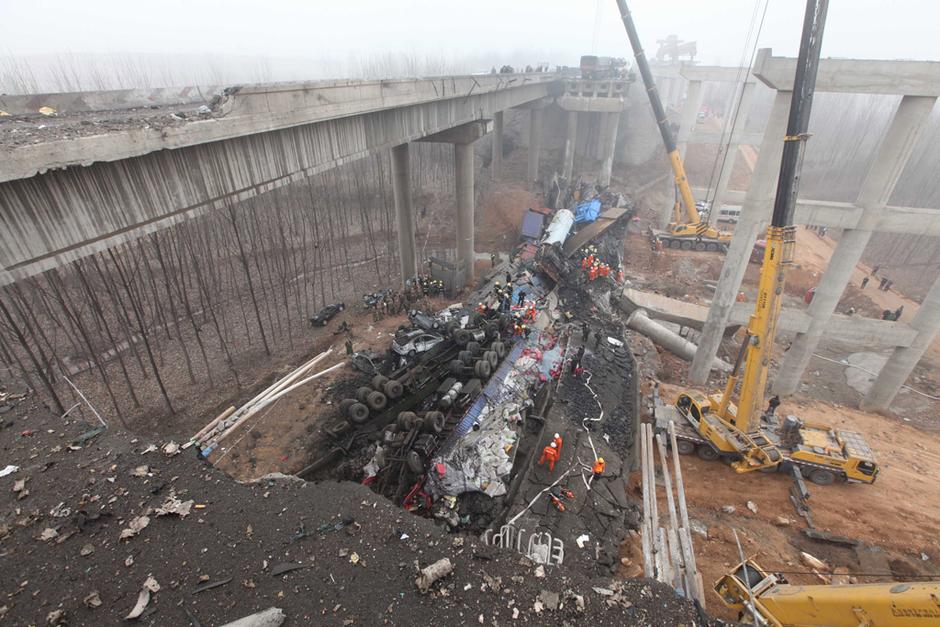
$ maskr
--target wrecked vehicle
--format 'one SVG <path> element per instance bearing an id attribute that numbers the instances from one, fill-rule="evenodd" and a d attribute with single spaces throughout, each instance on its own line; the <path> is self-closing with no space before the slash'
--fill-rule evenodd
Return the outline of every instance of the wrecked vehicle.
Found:
<path id="1" fill-rule="evenodd" d="M 429 333 L 421 329 L 417 329 L 409 331 L 398 330 L 391 345 L 393 351 L 397 354 L 402 356 L 413 357 L 417 354 L 425 352 L 444 341 L 443 337 L 437 334 Z"/>
<path id="2" fill-rule="evenodd" d="M 345 309 L 345 303 L 340 302 L 334 304 L 328 305 L 322 309 L 313 317 L 309 318 L 309 322 L 311 326 L 326 326 L 327 323 L 340 312 Z"/>

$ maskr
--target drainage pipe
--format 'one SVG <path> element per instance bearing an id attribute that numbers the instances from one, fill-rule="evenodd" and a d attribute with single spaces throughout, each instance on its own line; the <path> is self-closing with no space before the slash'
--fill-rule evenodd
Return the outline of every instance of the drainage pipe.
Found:
<path id="1" fill-rule="evenodd" d="M 649 318 L 644 309 L 637 309 L 629 317 L 626 324 L 630 328 L 650 338 L 653 342 L 686 361 L 692 361 L 698 348 L 694 343 L 690 342 L 676 333 Z M 716 357 L 714 361 L 714 368 L 724 372 L 729 372 L 733 369 L 730 364 Z"/>

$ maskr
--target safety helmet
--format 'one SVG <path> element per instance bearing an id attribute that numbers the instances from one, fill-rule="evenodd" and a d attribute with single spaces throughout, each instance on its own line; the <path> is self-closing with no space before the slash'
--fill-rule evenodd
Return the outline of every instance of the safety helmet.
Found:
<path id="1" fill-rule="evenodd" d="M 601 456 L 597 461 L 601 463 L 605 463 L 603 458 Z"/>
<path id="2" fill-rule="evenodd" d="M 555 433 L 554 436 L 555 439 L 560 438 L 560 434 L 559 433 Z"/>
<path id="3" fill-rule="evenodd" d="M 557 448 L 557 444 L 553 441 L 550 443 L 550 447 L 555 448 Z"/>

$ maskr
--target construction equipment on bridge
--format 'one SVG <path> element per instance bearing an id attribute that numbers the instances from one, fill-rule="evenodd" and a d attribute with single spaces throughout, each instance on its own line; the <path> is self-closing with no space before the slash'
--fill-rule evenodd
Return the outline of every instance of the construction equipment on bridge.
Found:
<path id="1" fill-rule="evenodd" d="M 807 9 L 773 214 L 768 230 L 755 307 L 733 370 L 722 392 L 709 395 L 690 390 L 680 392 L 674 407 L 662 407 L 657 409 L 657 426 L 662 431 L 672 419 L 682 427 L 678 432 L 680 452 L 688 454 L 694 451 L 703 459 L 729 458 L 736 472 L 788 470 L 795 465 L 814 483 L 827 486 L 837 479 L 867 483 L 875 481 L 878 470 L 872 451 L 862 436 L 856 433 L 838 431 L 827 425 L 806 423 L 795 416 L 786 416 L 781 425 L 774 415 L 775 402 L 764 412 L 764 395 L 784 290 L 786 270 L 791 263 L 795 244 L 795 228 L 792 224 L 798 182 L 816 78 L 820 44 L 828 0 L 808 0 Z M 731 401 L 743 362 L 744 367 L 738 404 Z"/>
<path id="2" fill-rule="evenodd" d="M 705 209 L 705 205 L 697 205 L 685 173 L 684 166 L 673 136 L 635 26 L 625 0 L 617 0 L 624 26 L 633 49 L 638 67 L 673 170 L 678 195 L 673 208 L 673 220 L 668 224 L 667 231 L 653 231 L 654 238 L 670 247 L 688 250 L 711 251 L 725 250 L 731 239 L 731 234 L 712 227 L 702 216 L 699 209 Z"/>
<path id="3" fill-rule="evenodd" d="M 744 560 L 730 573 L 721 578 L 715 585 L 715 590 L 724 606 L 740 611 L 739 622 L 779 627 L 790 625 L 840 627 L 855 627 L 861 625 L 892 625 L 896 626 L 937 624 L 940 619 L 940 585 L 936 582 L 885 583 L 834 585 L 790 585 L 783 576 L 767 573 L 753 561 Z"/>

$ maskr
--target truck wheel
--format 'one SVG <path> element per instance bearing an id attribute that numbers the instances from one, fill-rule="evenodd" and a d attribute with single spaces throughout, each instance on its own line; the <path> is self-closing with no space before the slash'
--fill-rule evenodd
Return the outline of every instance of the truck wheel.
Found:
<path id="1" fill-rule="evenodd" d="M 693 245 L 691 241 L 685 240 L 680 243 L 681 247 L 682 250 L 686 250 L 687 251 L 692 249 Z"/>
<path id="2" fill-rule="evenodd" d="M 416 414 L 412 412 L 402 412 L 398 415 L 397 422 L 398 426 L 404 431 L 410 431 L 419 421 L 419 420 Z"/>
<path id="3" fill-rule="evenodd" d="M 473 353 L 469 350 L 463 350 L 458 353 L 458 360 L 464 364 L 468 365 L 472 364 L 473 360 Z"/>
<path id="4" fill-rule="evenodd" d="M 499 357 L 495 351 L 490 350 L 483 353 L 483 357 L 490 364 L 491 368 L 495 368 L 499 362 Z"/>
<path id="5" fill-rule="evenodd" d="M 383 390 L 386 396 L 390 399 L 396 399 L 402 396 L 404 389 L 402 384 L 396 380 L 387 380 L 383 386 Z"/>
<path id="6" fill-rule="evenodd" d="M 696 453 L 699 458 L 706 461 L 715 461 L 721 456 L 707 443 L 697 445 L 696 449 Z"/>
<path id="7" fill-rule="evenodd" d="M 697 241 L 694 245 L 695 250 L 700 252 L 706 250 L 706 243 L 701 241 Z"/>
<path id="8" fill-rule="evenodd" d="M 428 433 L 439 434 L 443 431 L 444 428 L 445 418 L 443 413 L 436 411 L 431 411 L 426 413 L 423 422 L 423 430 Z"/>
<path id="9" fill-rule="evenodd" d="M 461 346 L 465 346 L 469 342 L 472 340 L 472 334 L 466 329 L 457 329 L 454 333 L 454 339 L 457 344 Z"/>
<path id="10" fill-rule="evenodd" d="M 340 401 L 339 406 L 339 410 L 341 415 L 347 415 L 348 410 L 351 405 L 357 402 L 357 399 L 347 398 Z"/>
<path id="11" fill-rule="evenodd" d="M 476 341 L 469 341 L 466 346 L 466 350 L 470 351 L 474 355 L 480 354 L 481 348 L 481 344 Z"/>
<path id="12" fill-rule="evenodd" d="M 374 389 L 381 391 L 386 382 L 389 381 L 388 377 L 379 374 L 374 376 L 371 381 L 371 384 Z"/>
<path id="13" fill-rule="evenodd" d="M 388 401 L 387 397 L 381 392 L 377 391 L 372 391 L 368 396 L 365 403 L 374 411 L 379 412 L 385 409 Z"/>
<path id="14" fill-rule="evenodd" d="M 690 455 L 694 453 L 696 447 L 695 443 L 690 441 L 684 440 L 677 440 L 676 445 L 677 452 L 682 455 Z"/>
<path id="15" fill-rule="evenodd" d="M 365 404 L 369 394 L 374 391 L 371 387 L 362 386 L 357 389 L 356 393 L 356 397 L 359 402 Z"/>
<path id="16" fill-rule="evenodd" d="M 347 414 L 353 424 L 363 424 L 369 419 L 369 409 L 364 403 L 356 402 L 349 407 Z"/>
<path id="17" fill-rule="evenodd" d="M 412 450 L 406 455 L 406 462 L 409 469 L 418 474 L 424 473 L 424 463 L 420 455 L 416 451 Z"/>
<path id="18" fill-rule="evenodd" d="M 675 240 L 671 240 L 668 242 L 668 246 L 673 249 L 680 249 L 682 245 L 681 241 Z"/>
<path id="19" fill-rule="evenodd" d="M 718 250 L 718 246 L 716 243 L 710 242 L 706 244 L 706 251 L 713 252 L 719 251 Z"/>
<path id="20" fill-rule="evenodd" d="M 449 369 L 452 374 L 459 375 L 463 373 L 465 365 L 458 358 L 449 362 Z"/>
<path id="21" fill-rule="evenodd" d="M 487 379 L 490 375 L 492 371 L 491 367 L 488 361 L 484 360 L 479 360 L 481 361 L 477 361 L 474 367 L 474 373 L 482 380 Z"/>
<path id="22" fill-rule="evenodd" d="M 495 351 L 499 359 L 502 359 L 506 354 L 506 347 L 503 342 L 497 341 L 492 344 L 491 347 L 492 350 Z"/>
<path id="23" fill-rule="evenodd" d="M 810 481 L 817 485 L 827 486 L 833 484 L 835 481 L 836 477 L 834 473 L 828 470 L 822 469 L 816 469 L 811 472 L 809 476 Z"/>

